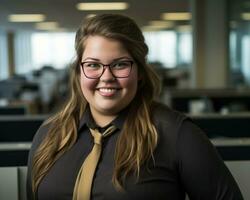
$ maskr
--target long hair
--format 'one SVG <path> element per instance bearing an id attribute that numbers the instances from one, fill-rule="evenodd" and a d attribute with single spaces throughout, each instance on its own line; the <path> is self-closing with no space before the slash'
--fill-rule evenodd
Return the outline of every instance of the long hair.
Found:
<path id="1" fill-rule="evenodd" d="M 133 20 L 126 16 L 115 14 L 103 14 L 86 19 L 77 31 L 75 41 L 76 58 L 71 68 L 70 77 L 70 94 L 68 99 L 59 112 L 47 120 L 46 124 L 50 127 L 45 139 L 41 143 L 34 155 L 32 171 L 32 183 L 33 195 L 37 192 L 38 186 L 42 179 L 48 172 L 51 167 L 61 155 L 71 148 L 76 141 L 77 137 L 77 129 L 80 120 L 88 104 L 82 93 L 80 85 L 80 63 L 84 49 L 85 42 L 88 37 L 96 35 L 117 40 L 121 42 L 133 58 L 138 66 L 138 73 L 140 77 L 137 92 L 129 107 L 130 110 L 124 124 L 123 130 L 119 136 L 116 144 L 114 170 L 112 180 L 114 187 L 118 190 L 123 190 L 123 183 L 127 176 L 132 173 L 139 177 L 140 167 L 153 156 L 153 152 L 157 144 L 157 133 L 151 118 L 151 109 L 154 97 L 160 93 L 160 83 L 156 74 L 149 65 L 146 64 L 146 57 L 148 52 L 148 48 L 145 42 L 142 32 Z"/>

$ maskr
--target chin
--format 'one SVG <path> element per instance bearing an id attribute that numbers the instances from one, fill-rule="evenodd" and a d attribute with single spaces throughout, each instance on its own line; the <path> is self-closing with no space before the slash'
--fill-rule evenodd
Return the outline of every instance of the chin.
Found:
<path id="1" fill-rule="evenodd" d="M 103 107 L 99 110 L 103 110 L 101 111 L 105 114 L 111 115 L 115 115 L 119 113 L 123 108 L 124 107 L 110 106 L 111 107 L 107 106 L 105 107 L 101 106 Z"/>

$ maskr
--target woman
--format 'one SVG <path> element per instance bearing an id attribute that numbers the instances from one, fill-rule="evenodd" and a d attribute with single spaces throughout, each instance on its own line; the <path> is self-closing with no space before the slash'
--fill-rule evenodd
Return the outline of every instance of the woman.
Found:
<path id="1" fill-rule="evenodd" d="M 205 200 L 220 199 L 242 199 L 240 191 L 232 176 L 203 132 L 192 123 L 187 117 L 153 101 L 155 96 L 159 93 L 159 81 L 153 70 L 145 63 L 148 49 L 141 31 L 132 19 L 124 16 L 112 14 L 103 14 L 88 19 L 77 31 L 75 45 L 77 55 L 76 60 L 72 67 L 71 78 L 70 98 L 60 112 L 47 121 L 38 131 L 34 139 L 29 158 L 28 169 L 27 191 L 29 198 L 46 199 L 83 199 L 100 199 L 117 200 L 160 199 L 184 200 L 186 192 L 190 199 L 201 199 Z M 92 138 L 97 130 L 103 134 L 102 142 Z M 95 160 L 95 164 L 89 165 L 89 160 Z M 114 128 L 113 132 L 106 133 L 110 128 Z M 98 158 L 95 157 L 98 149 Z"/>

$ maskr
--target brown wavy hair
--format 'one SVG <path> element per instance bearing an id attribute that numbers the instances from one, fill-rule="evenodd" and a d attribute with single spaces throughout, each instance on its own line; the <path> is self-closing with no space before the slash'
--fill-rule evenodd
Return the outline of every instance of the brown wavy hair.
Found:
<path id="1" fill-rule="evenodd" d="M 142 32 L 134 21 L 130 18 L 126 16 L 115 14 L 103 14 L 86 19 L 77 31 L 75 40 L 76 58 L 71 68 L 70 77 L 70 92 L 69 97 L 60 111 L 52 117 L 47 120 L 45 124 L 49 125 L 49 130 L 45 138 L 37 149 L 33 158 L 32 177 L 32 188 L 34 196 L 37 191 L 38 186 L 42 179 L 48 172 L 51 167 L 56 161 L 62 155 L 73 146 L 77 138 L 77 128 L 80 120 L 88 104 L 82 93 L 80 85 L 80 63 L 84 50 L 84 46 L 86 39 L 90 36 L 96 35 L 114 39 L 121 42 L 136 62 L 138 67 L 138 73 L 141 78 L 138 83 L 138 87 L 137 92 L 129 107 L 129 112 L 124 124 L 124 127 L 119 137 L 116 145 L 114 170 L 112 180 L 114 187 L 118 190 L 123 190 L 123 183 L 127 176 L 132 173 L 139 177 L 140 169 L 141 165 L 146 161 L 153 157 L 153 152 L 157 144 L 157 133 L 151 118 L 151 109 L 154 98 L 160 93 L 160 83 L 156 74 L 149 65 L 146 64 L 146 57 L 148 52 L 148 48 L 145 42 Z"/>

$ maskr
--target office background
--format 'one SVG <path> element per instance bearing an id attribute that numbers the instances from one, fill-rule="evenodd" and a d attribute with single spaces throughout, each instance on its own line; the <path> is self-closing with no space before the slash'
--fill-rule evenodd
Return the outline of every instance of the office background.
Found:
<path id="1" fill-rule="evenodd" d="M 68 86 L 68 71 L 70 64 L 74 58 L 74 36 L 78 26 L 84 18 L 99 13 L 120 13 L 130 16 L 140 25 L 149 48 L 148 62 L 156 69 L 160 76 L 163 86 L 159 100 L 173 108 L 189 115 L 206 133 L 218 150 L 238 182 L 245 198 L 250 200 L 250 193 L 248 188 L 250 177 L 250 81 L 250 0 L 141 0 L 111 1 L 119 7 L 102 11 L 98 7 L 86 9 L 87 1 L 71 0 L 45 0 L 41 1 L 29 0 L 0 0 L 0 199 L 5 200 L 25 199 L 25 181 L 27 156 L 33 136 L 40 125 L 50 114 L 54 112 L 67 96 Z M 103 9 L 106 5 L 100 5 L 106 1 L 90 1 Z M 28 16 L 23 14 L 33 14 Z"/>

